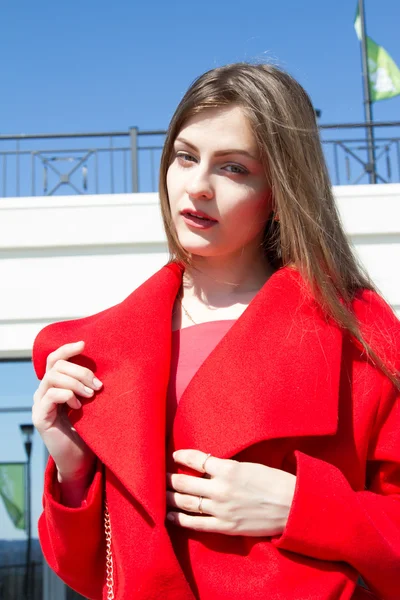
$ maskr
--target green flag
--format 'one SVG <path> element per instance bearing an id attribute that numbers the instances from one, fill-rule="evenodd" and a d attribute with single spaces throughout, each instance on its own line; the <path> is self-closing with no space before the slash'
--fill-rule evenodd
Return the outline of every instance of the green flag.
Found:
<path id="1" fill-rule="evenodd" d="M 16 528 L 21 529 L 25 529 L 25 487 L 24 483 L 25 479 L 25 463 L 0 463 L 0 495 L 7 511 Z"/>
<path id="2" fill-rule="evenodd" d="M 368 36 L 366 40 L 368 61 L 370 95 L 373 102 L 393 97 L 400 94 L 400 70 L 390 56 L 383 47 L 378 45 Z M 356 14 L 354 25 L 358 39 L 361 41 L 362 37 L 361 24 L 361 19 L 358 6 Z"/>

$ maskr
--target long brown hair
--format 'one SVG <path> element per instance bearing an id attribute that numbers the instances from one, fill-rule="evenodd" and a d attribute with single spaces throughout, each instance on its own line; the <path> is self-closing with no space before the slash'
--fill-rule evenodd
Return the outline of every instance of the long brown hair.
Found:
<path id="1" fill-rule="evenodd" d="M 292 265 L 301 272 L 324 312 L 361 344 L 367 356 L 400 388 L 400 383 L 394 367 L 369 345 L 361 333 L 359 325 L 351 307 L 355 294 L 361 290 L 374 290 L 374 286 L 366 273 L 356 260 L 342 227 L 334 199 L 320 140 L 314 109 L 308 94 L 293 77 L 276 66 L 265 64 L 236 63 L 211 70 L 197 78 L 186 93 L 177 108 L 169 126 L 161 160 L 159 193 L 163 220 L 169 247 L 171 260 L 178 260 L 190 267 L 191 255 L 181 246 L 172 220 L 166 182 L 167 172 L 171 162 L 174 141 L 184 125 L 192 116 L 210 108 L 238 105 L 243 109 L 253 129 L 273 195 L 275 214 L 279 215 L 279 222 L 271 218 L 265 230 L 264 247 L 269 261 L 278 268 L 283 265 Z"/>

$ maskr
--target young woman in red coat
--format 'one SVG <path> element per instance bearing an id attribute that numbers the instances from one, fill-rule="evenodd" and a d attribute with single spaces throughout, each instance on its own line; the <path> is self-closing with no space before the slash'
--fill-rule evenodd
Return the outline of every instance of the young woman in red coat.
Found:
<path id="1" fill-rule="evenodd" d="M 44 510 L 38 527 L 46 561 L 68 584 L 90 599 L 149 600 L 340 600 L 372 598 L 400 599 L 400 477 L 399 322 L 355 261 L 337 215 L 311 102 L 300 84 L 274 66 L 237 64 L 211 70 L 195 81 L 182 100 L 170 124 L 161 164 L 160 187 L 161 207 L 172 260 L 120 304 L 88 318 L 50 325 L 37 336 L 33 354 L 36 372 L 42 380 L 34 398 L 33 419 L 51 455 L 45 477 Z M 359 585 L 360 575 L 370 591 Z"/>

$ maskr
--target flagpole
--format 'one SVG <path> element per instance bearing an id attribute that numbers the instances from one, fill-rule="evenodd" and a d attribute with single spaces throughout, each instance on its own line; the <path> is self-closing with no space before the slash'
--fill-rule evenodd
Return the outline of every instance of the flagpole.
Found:
<path id="1" fill-rule="evenodd" d="M 364 108 L 365 116 L 368 147 L 368 163 L 369 183 L 376 184 L 376 169 L 375 146 L 374 139 L 372 105 L 369 83 L 369 70 L 368 63 L 367 42 L 365 16 L 364 0 L 358 0 L 361 29 L 361 45 L 362 59 L 363 79 L 364 101 Z"/>

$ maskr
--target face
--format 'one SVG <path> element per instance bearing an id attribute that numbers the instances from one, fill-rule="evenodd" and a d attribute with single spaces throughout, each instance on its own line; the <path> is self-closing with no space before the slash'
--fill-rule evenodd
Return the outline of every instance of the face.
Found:
<path id="1" fill-rule="evenodd" d="M 271 191 L 261 163 L 256 141 L 247 118 L 240 107 L 233 106 L 214 109 L 207 109 L 191 118 L 180 131 L 175 141 L 173 155 L 167 175 L 167 186 L 172 218 L 181 244 L 190 254 L 203 257 L 214 257 L 242 253 L 244 248 L 252 252 L 262 252 L 260 245 L 262 240 L 264 228 L 272 209 Z"/>

